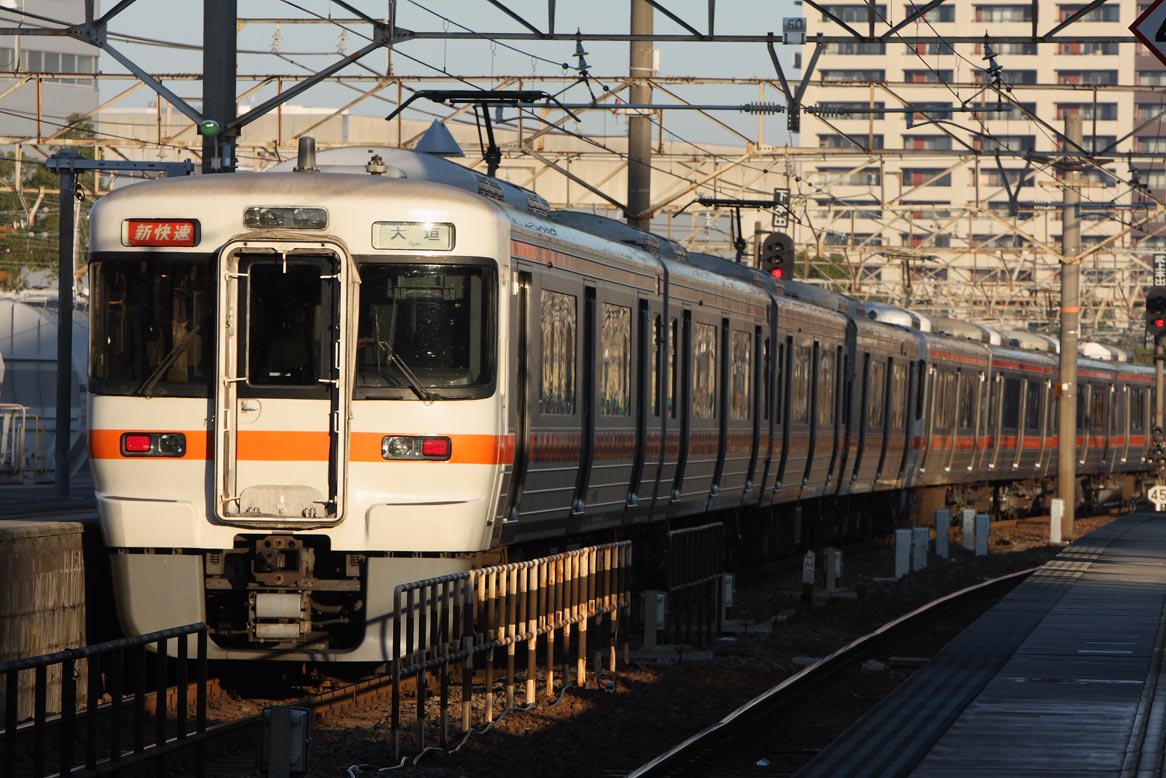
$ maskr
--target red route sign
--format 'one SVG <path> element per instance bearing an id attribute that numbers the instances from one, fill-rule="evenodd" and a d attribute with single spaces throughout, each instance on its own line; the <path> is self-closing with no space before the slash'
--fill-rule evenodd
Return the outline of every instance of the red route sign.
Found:
<path id="1" fill-rule="evenodd" d="M 1166 0 L 1154 0 L 1145 10 L 1129 27 L 1130 31 L 1166 66 Z"/>

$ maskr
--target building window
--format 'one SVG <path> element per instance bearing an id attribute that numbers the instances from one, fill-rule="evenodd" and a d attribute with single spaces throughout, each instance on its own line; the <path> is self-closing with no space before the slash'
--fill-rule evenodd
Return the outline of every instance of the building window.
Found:
<path id="1" fill-rule="evenodd" d="M 1035 136 L 1027 135 L 995 135 L 978 139 L 977 143 L 982 151 L 992 152 L 997 150 L 1006 151 L 1035 151 Z"/>
<path id="2" fill-rule="evenodd" d="M 714 325 L 695 322 L 692 326 L 693 340 L 692 403 L 693 417 L 699 419 L 712 419 L 716 417 L 717 334 L 717 329 Z"/>
<path id="3" fill-rule="evenodd" d="M 98 57 L 93 55 L 40 51 L 32 49 L 21 49 L 20 54 L 20 62 L 17 67 L 15 49 L 0 48 L 0 70 L 50 74 L 61 73 L 96 74 Z M 94 79 L 81 77 L 50 77 L 45 80 L 55 83 L 86 85 L 94 85 Z"/>
<path id="4" fill-rule="evenodd" d="M 902 175 L 903 186 L 951 186 L 951 175 L 941 169 L 921 169 L 903 168 Z"/>
<path id="5" fill-rule="evenodd" d="M 629 416 L 631 411 L 630 394 L 631 348 L 631 308 L 604 303 L 603 308 L 601 379 L 600 394 L 600 413 L 605 416 Z"/>
<path id="6" fill-rule="evenodd" d="M 990 44 L 993 51 L 996 55 L 1035 55 L 1039 52 L 1036 42 L 993 42 Z M 982 43 L 976 43 L 973 48 L 975 54 L 980 55 L 984 54 L 984 47 Z"/>
<path id="7" fill-rule="evenodd" d="M 921 123 L 934 119 L 950 119 L 953 114 L 953 105 L 949 102 L 914 102 L 911 107 L 919 111 L 906 114 L 908 126 Z"/>
<path id="8" fill-rule="evenodd" d="M 914 136 L 903 136 L 903 144 L 904 148 L 912 150 L 952 150 L 952 138 L 947 135 L 912 135 Z"/>
<path id="9" fill-rule="evenodd" d="M 904 71 L 903 80 L 909 83 L 951 83 L 953 79 L 953 71 L 946 69 L 939 70 L 935 69 L 913 69 Z"/>
<path id="10" fill-rule="evenodd" d="M 840 118 L 863 119 L 871 118 L 880 119 L 885 118 L 885 102 L 857 101 L 831 101 L 818 104 L 817 114 L 825 116 L 836 116 Z"/>
<path id="11" fill-rule="evenodd" d="M 1062 55 L 1118 55 L 1120 45 L 1116 42 L 1066 42 L 1057 44 L 1056 53 Z"/>
<path id="12" fill-rule="evenodd" d="M 928 42 L 926 43 L 918 42 L 911 45 L 916 54 L 925 55 L 954 55 L 956 52 L 954 46 L 950 43 L 944 41 L 942 42 Z M 952 10 L 949 6 L 943 6 L 949 10 Z"/>
<path id="13" fill-rule="evenodd" d="M 879 69 L 824 69 L 819 71 L 819 80 L 824 81 L 846 81 L 881 82 L 886 80 L 885 70 Z"/>
<path id="14" fill-rule="evenodd" d="M 945 4 L 932 9 L 923 15 L 922 19 L 927 22 L 936 23 L 950 23 L 955 21 L 954 6 Z M 906 9 L 908 13 L 914 13 L 918 7 L 913 3 L 909 3 Z"/>
<path id="15" fill-rule="evenodd" d="M 1059 71 L 1057 73 L 1057 83 L 1065 85 L 1085 84 L 1108 85 L 1116 85 L 1118 81 L 1118 70 L 1065 71 Z M 1138 72 L 1139 83 L 1145 83 L 1140 80 L 1144 73 Z"/>
<path id="16" fill-rule="evenodd" d="M 540 412 L 544 414 L 570 415 L 575 413 L 575 394 L 576 300 L 574 296 L 548 290 L 541 291 L 542 376 L 540 398 Z"/>
<path id="17" fill-rule="evenodd" d="M 1143 86 L 1161 86 L 1166 85 L 1166 71 L 1158 70 L 1150 70 L 1148 71 L 1138 71 L 1136 75 L 1136 84 Z"/>
<path id="18" fill-rule="evenodd" d="M 992 23 L 1001 22 L 1030 22 L 1032 18 L 1032 5 L 976 5 L 975 10 L 975 21 Z"/>
<path id="19" fill-rule="evenodd" d="M 864 23 L 870 21 L 886 21 L 886 6 L 880 4 L 872 6 L 865 4 L 858 4 L 854 5 L 838 5 L 826 6 L 822 9 L 845 23 Z M 822 21 L 830 21 L 829 17 L 824 12 Z"/>
<path id="20" fill-rule="evenodd" d="M 885 43 L 849 42 L 834 42 L 825 45 L 824 54 L 847 55 L 885 55 L 886 51 L 886 47 Z"/>
<path id="21" fill-rule="evenodd" d="M 732 335 L 730 372 L 731 370 L 730 403 L 730 416 L 735 419 L 746 419 L 750 417 L 751 397 L 751 377 L 752 359 L 751 350 L 754 338 L 749 332 L 734 331 Z"/>
<path id="22" fill-rule="evenodd" d="M 860 148 L 864 149 L 871 148 L 879 149 L 884 148 L 884 136 L 880 134 L 873 135 L 861 134 L 851 137 L 835 134 L 819 135 L 819 148 L 851 149 Z"/>
<path id="23" fill-rule="evenodd" d="M 1140 103 L 1135 106 L 1135 121 L 1142 122 L 1153 120 L 1166 120 L 1166 103 Z"/>
<path id="24" fill-rule="evenodd" d="M 867 168 L 860 171 L 853 171 L 845 169 L 824 169 L 820 168 L 817 172 L 822 186 L 877 186 L 881 184 L 881 174 L 878 168 Z"/>
<path id="25" fill-rule="evenodd" d="M 1141 136 L 1134 139 L 1134 149 L 1135 153 L 1162 153 L 1166 152 L 1166 138 L 1159 136 Z"/>
<path id="26" fill-rule="evenodd" d="M 1068 116 L 1076 114 L 1087 120 L 1095 119 L 1108 121 L 1117 119 L 1118 107 L 1116 103 L 1057 103 L 1056 108 L 1056 119 L 1062 120 Z"/>
<path id="27" fill-rule="evenodd" d="M 1092 10 L 1077 20 L 1081 22 L 1115 22 L 1120 21 L 1120 7 L 1116 4 L 1105 4 Z M 1084 8 L 1084 5 L 1058 5 L 1058 21 L 1064 21 Z"/>
<path id="28" fill-rule="evenodd" d="M 1001 78 L 1005 83 L 1014 85 L 1033 84 L 1037 83 L 1038 75 L 1036 70 L 1030 70 L 1009 68 L 1003 71 Z M 980 83 L 990 80 L 987 70 L 976 70 L 974 74 L 976 81 Z"/>

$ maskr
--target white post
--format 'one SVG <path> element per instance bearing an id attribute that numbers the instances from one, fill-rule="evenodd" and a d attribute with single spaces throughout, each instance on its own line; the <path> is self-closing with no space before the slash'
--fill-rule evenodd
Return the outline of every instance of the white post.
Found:
<path id="1" fill-rule="evenodd" d="M 826 575 L 826 590 L 828 594 L 832 594 L 838 590 L 838 586 L 842 573 L 842 550 L 832 547 L 825 550 Z"/>
<path id="2" fill-rule="evenodd" d="M 975 514 L 975 554 L 978 556 L 986 556 L 988 553 L 988 544 L 990 533 L 990 517 L 986 514 Z"/>
<path id="3" fill-rule="evenodd" d="M 912 529 L 912 571 L 919 571 L 925 569 L 927 565 L 930 537 L 930 530 L 926 527 L 916 527 Z"/>
<path id="4" fill-rule="evenodd" d="M 970 551 L 974 548 L 974 525 L 976 513 L 973 508 L 965 508 L 962 512 L 962 546 Z"/>
<path id="5" fill-rule="evenodd" d="M 1064 501 L 1058 497 L 1051 500 L 1050 509 L 1050 543 L 1054 545 L 1058 545 L 1062 543 L 1062 528 L 1061 524 L 1064 510 Z"/>
<path id="6" fill-rule="evenodd" d="M 912 540 L 912 529 L 895 529 L 895 580 L 901 579 L 910 571 L 910 564 Z"/>
<path id="7" fill-rule="evenodd" d="M 936 553 L 940 558 L 949 559 L 949 550 L 948 546 L 951 517 L 950 511 L 946 509 L 940 509 L 936 511 L 935 523 L 936 539 Z"/>

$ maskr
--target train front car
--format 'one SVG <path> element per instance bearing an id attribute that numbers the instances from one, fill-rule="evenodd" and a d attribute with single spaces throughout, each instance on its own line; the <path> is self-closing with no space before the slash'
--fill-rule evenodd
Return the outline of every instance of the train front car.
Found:
<path id="1" fill-rule="evenodd" d="M 497 206 L 475 194 L 437 184 L 366 175 L 299 172 L 206 176 L 138 184 L 112 193 L 95 206 L 92 218 L 91 454 L 102 526 L 111 554 L 120 618 L 130 634 L 205 620 L 210 629 L 212 658 L 382 661 L 391 656 L 391 608 L 395 584 L 470 568 L 472 555 L 490 547 L 503 460 L 508 459 L 499 322 L 507 307 L 508 233 Z"/>

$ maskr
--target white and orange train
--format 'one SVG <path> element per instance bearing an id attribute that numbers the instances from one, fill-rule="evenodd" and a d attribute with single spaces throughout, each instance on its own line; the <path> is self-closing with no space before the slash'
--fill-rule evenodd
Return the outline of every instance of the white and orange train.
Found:
<path id="1" fill-rule="evenodd" d="M 974 502 L 1013 513 L 1039 506 L 1056 474 L 1055 356 L 967 338 L 942 336 L 904 315 L 766 276 L 588 214 L 550 212 L 538 196 L 444 161 L 396 149 L 357 149 L 303 155 L 296 170 L 169 179 L 131 185 L 104 197 L 92 210 L 91 272 L 90 449 L 103 533 L 111 552 L 119 614 L 126 631 L 138 633 L 202 620 L 209 624 L 212 657 L 382 661 L 390 655 L 393 586 L 558 544 L 632 536 L 714 511 L 726 518 L 741 549 L 774 549 L 888 523 L 911 508 Z M 1083 498 L 1138 494 L 1146 471 L 1153 371 L 1123 363 L 1082 361 L 1077 445 Z"/>

